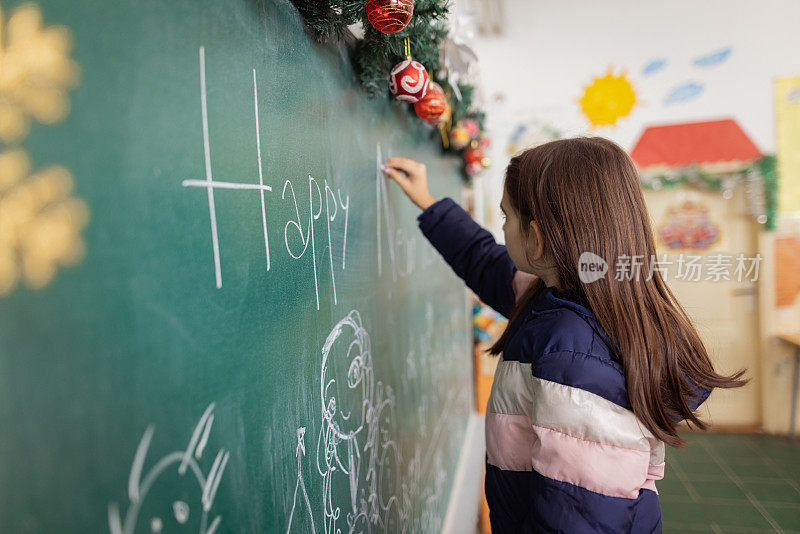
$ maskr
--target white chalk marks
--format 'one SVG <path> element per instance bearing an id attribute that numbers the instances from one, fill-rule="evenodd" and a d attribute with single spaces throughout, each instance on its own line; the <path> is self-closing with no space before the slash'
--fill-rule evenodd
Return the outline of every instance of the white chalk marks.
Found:
<path id="1" fill-rule="evenodd" d="M 204 473 L 200 465 L 209 437 L 214 420 L 214 402 L 207 407 L 194 429 L 186 449 L 169 453 L 157 461 L 144 473 L 145 464 L 155 431 L 154 426 L 149 426 L 145 431 L 136 450 L 129 474 L 127 491 L 129 503 L 123 519 L 117 502 L 108 505 L 108 521 L 111 534 L 133 534 L 136 530 L 142 507 L 147 500 L 147 496 L 156 482 L 163 481 L 169 475 L 179 483 L 183 481 L 199 490 L 198 502 L 188 503 L 182 500 L 176 499 L 171 504 L 172 517 L 168 518 L 157 516 L 147 517 L 151 532 L 158 533 L 166 526 L 177 524 L 187 524 L 193 515 L 199 514 L 197 524 L 199 534 L 215 534 L 222 517 L 217 515 L 209 524 L 209 515 L 214 503 L 219 486 L 230 455 L 224 448 L 218 451 L 208 472 Z"/>
<path id="2" fill-rule="evenodd" d="M 286 250 L 293 259 L 298 260 L 305 255 L 310 244 L 317 310 L 320 310 L 320 303 L 318 269 L 318 263 L 315 236 L 315 221 L 322 217 L 323 207 L 323 194 L 319 184 L 313 176 L 308 175 L 308 220 L 305 226 L 300 214 L 298 199 L 291 181 L 285 180 L 281 198 L 287 202 L 291 201 L 294 208 L 294 218 L 287 221 L 284 227 L 284 234 Z M 326 179 L 323 183 L 325 192 L 324 206 L 327 229 L 327 243 L 326 248 L 330 261 L 330 273 L 334 304 L 338 303 L 336 288 L 331 236 L 331 223 L 335 221 L 340 211 L 343 211 L 343 226 L 342 271 L 345 267 L 345 255 L 347 224 L 350 203 L 348 195 L 345 202 L 341 202 L 341 191 L 330 189 Z M 334 197 L 332 207 L 329 201 L 329 195 Z M 295 239 L 290 239 L 290 228 L 295 236 Z M 333 214 L 330 213 L 333 206 Z"/>
<path id="3" fill-rule="evenodd" d="M 296 475 L 289 488 L 267 477 L 263 487 L 253 488 L 253 496 L 271 492 L 285 496 L 285 516 L 275 518 L 285 531 L 333 534 L 364 532 L 436 532 L 441 530 L 447 475 L 444 456 L 448 454 L 448 440 L 457 435 L 459 417 L 467 417 L 469 388 L 442 387 L 443 377 L 452 372 L 448 365 L 468 350 L 465 310 L 450 312 L 449 319 L 441 320 L 428 300 L 424 312 L 425 328 L 415 336 L 399 336 L 408 341 L 397 349 L 409 357 L 398 361 L 402 384 L 399 392 L 375 377 L 372 342 L 358 311 L 353 310 L 335 324 L 325 340 L 319 353 L 318 397 L 312 400 L 313 424 L 319 424 L 315 451 L 308 455 L 314 460 L 306 461 L 306 425 L 296 429 L 294 450 Z M 212 510 L 231 455 L 225 448 L 208 455 L 215 418 L 215 404 L 211 402 L 193 428 L 185 448 L 168 453 L 155 460 L 148 459 L 151 450 L 164 450 L 160 445 L 153 447 L 156 427 L 148 425 L 139 442 L 128 474 L 127 504 L 109 503 L 107 516 L 110 534 L 131 534 L 148 530 L 152 534 L 174 531 L 180 525 L 184 531 L 215 534 L 223 518 Z M 234 528 L 253 518 L 234 517 L 229 521 Z M 235 450 L 247 449 L 251 443 L 230 443 Z M 396 411 L 402 409 L 402 422 L 395 421 Z M 249 510 L 244 504 L 231 510 Z M 235 466 L 239 473 L 248 466 Z M 261 505 L 255 500 L 249 507 Z"/>
<path id="4" fill-rule="evenodd" d="M 387 188 L 387 179 L 382 170 L 384 161 L 380 144 L 376 146 L 376 202 L 377 256 L 378 274 L 382 276 L 383 268 L 383 246 L 384 236 L 387 243 L 392 276 L 392 281 L 397 281 L 398 277 L 408 276 L 414 272 L 416 261 L 416 255 L 417 239 L 413 236 L 408 236 L 402 227 L 396 227 L 394 214 L 390 206 Z M 382 229 L 382 217 L 384 226 Z"/>
<path id="5" fill-rule="evenodd" d="M 297 465 L 297 481 L 294 492 L 292 507 L 290 513 L 286 532 L 289 534 L 291 530 L 297 503 L 298 491 L 302 491 L 303 503 L 305 510 L 309 517 L 309 523 L 311 527 L 311 533 L 315 534 L 316 530 L 314 524 L 312 507 L 306 489 L 305 483 L 302 476 L 302 459 L 305 455 L 305 447 L 304 436 L 306 430 L 304 426 L 297 430 L 297 440 L 298 442 L 296 451 Z"/>
<path id="6" fill-rule="evenodd" d="M 350 201 L 349 195 L 343 193 L 340 188 L 333 189 L 325 179 L 322 183 L 308 174 L 308 205 L 309 217 L 307 225 L 301 218 L 298 203 L 291 180 L 284 180 L 281 199 L 294 204 L 294 218 L 289 218 L 284 227 L 285 246 L 290 257 L 296 260 L 302 259 L 310 243 L 312 267 L 315 285 L 316 309 L 320 309 L 319 267 L 314 222 L 320 219 L 324 210 L 326 217 L 327 243 L 323 249 L 328 255 L 334 305 L 338 302 L 336 287 L 332 236 L 341 231 L 342 246 L 341 255 L 341 271 L 346 269 L 346 243 Z M 208 113 L 205 52 L 204 46 L 199 48 L 200 75 L 200 96 L 205 174 L 205 179 L 186 179 L 181 182 L 182 186 L 190 188 L 205 188 L 207 193 L 216 288 L 221 288 L 223 282 L 221 264 L 220 241 L 218 225 L 216 190 L 258 191 L 260 199 L 261 219 L 265 253 L 265 267 L 268 272 L 272 267 L 272 257 L 269 240 L 267 203 L 266 194 L 273 191 L 272 186 L 265 183 L 262 156 L 259 113 L 258 79 L 256 70 L 252 69 L 253 97 L 253 106 L 258 183 L 213 180 Z M 290 243 L 290 229 L 297 233 L 300 244 Z M 331 227 L 340 212 L 341 230 Z M 287 187 L 291 194 L 291 200 L 287 196 Z"/>
<path id="7" fill-rule="evenodd" d="M 445 381 L 457 354 L 468 354 L 467 322 L 453 316 L 449 322 L 436 316 L 429 297 L 413 322 L 389 321 L 398 333 L 375 342 L 383 347 L 397 343 L 377 360 L 377 369 L 398 380 L 397 390 L 376 377 L 373 347 L 359 311 L 352 310 L 333 326 L 319 351 L 319 385 L 311 375 L 320 398 L 299 400 L 308 415 L 284 436 L 293 442 L 281 455 L 281 464 L 289 478 L 259 478 L 265 484 L 256 493 L 272 493 L 282 500 L 271 520 L 280 530 L 332 534 L 363 532 L 434 532 L 440 530 L 448 457 L 452 451 L 447 441 L 459 431 L 458 407 L 468 407 L 467 392 Z M 251 250 L 255 244 L 258 262 L 265 261 L 262 273 L 267 281 L 283 269 L 303 280 L 302 300 L 311 308 L 312 290 L 317 311 L 326 303 L 353 305 L 346 296 L 353 293 L 352 275 L 346 277 L 348 228 L 360 219 L 350 220 L 350 196 L 335 184 L 340 181 L 331 161 L 319 178 L 306 169 L 287 178 L 271 171 L 270 152 L 262 153 L 260 129 L 269 130 L 269 116 L 259 114 L 259 77 L 252 68 L 253 110 L 246 120 L 253 120 L 255 152 L 249 177 L 220 175 L 220 159 L 212 160 L 207 93 L 205 48 L 200 47 L 200 96 L 205 177 L 195 176 L 180 182 L 186 191 L 207 190 L 215 286 L 221 290 L 223 280 L 221 254 L 241 249 L 226 226 L 233 213 L 223 204 L 233 199 L 252 201 Z M 202 461 L 214 420 L 213 403 L 196 425 L 185 450 L 170 453 L 146 469 L 154 428 L 148 427 L 141 438 L 129 475 L 128 502 L 123 515 L 115 502 L 107 507 L 111 534 L 133 534 L 137 527 L 154 533 L 169 532 L 177 525 L 205 534 L 215 534 L 222 517 L 210 514 L 230 454 L 221 449 L 212 460 Z M 377 267 L 381 285 L 391 293 L 406 287 L 400 279 L 430 266 L 436 254 L 412 230 L 402 228 L 401 205 L 380 169 L 384 156 L 377 144 L 376 211 Z M 157 514 L 143 508 L 149 492 L 153 503 L 170 492 L 160 488 L 150 493 L 152 484 L 170 476 L 191 484 L 200 495 L 194 500 L 184 492 L 162 503 Z M 226 529 L 248 523 L 243 518 L 226 519 Z M 263 421 L 271 429 L 281 429 L 280 421 Z M 228 444 L 237 452 L 253 444 Z M 416 320 L 425 320 L 425 328 L 410 328 Z M 217 161 L 218 177 L 213 177 L 213 161 Z M 256 193 L 260 207 L 260 223 L 257 218 Z M 368 272 L 356 262 L 359 274 Z M 249 89 L 250 71 L 244 76 Z M 212 124 L 215 116 L 212 90 Z M 231 512 L 248 508 L 242 504 Z"/>
<path id="8" fill-rule="evenodd" d="M 266 251 L 266 257 L 267 271 L 270 267 L 270 259 L 264 195 L 264 191 L 272 191 L 271 187 L 263 184 L 263 179 L 260 148 L 260 133 L 258 127 L 258 106 L 255 68 L 253 72 L 254 106 L 255 112 L 259 178 L 259 184 L 254 184 L 213 181 L 207 106 L 207 90 L 205 60 L 205 48 L 201 46 L 199 50 L 200 72 L 200 83 L 202 126 L 205 168 L 206 180 L 184 180 L 181 184 L 185 187 L 202 187 L 207 189 L 212 241 L 212 248 L 215 272 L 216 288 L 222 288 L 222 277 L 214 189 L 253 190 L 260 190 L 262 211 L 263 229 Z"/>
<path id="9" fill-rule="evenodd" d="M 353 310 L 335 325 L 323 344 L 319 387 L 322 424 L 317 441 L 316 469 L 322 480 L 322 510 L 313 509 L 306 503 L 313 525 L 315 513 L 321 516 L 322 530 L 325 534 L 345 532 L 433 532 L 440 529 L 442 517 L 439 498 L 442 494 L 446 473 L 439 448 L 439 439 L 446 426 L 445 421 L 460 400 L 466 407 L 466 398 L 457 398 L 458 392 L 451 390 L 433 399 L 442 408 L 432 425 L 434 438 L 428 442 L 428 448 L 416 441 L 405 463 L 402 451 L 395 437 L 396 429 L 393 419 L 397 401 L 392 387 L 375 378 L 371 342 L 358 311 Z M 295 515 L 299 489 L 306 497 L 300 457 L 306 454 L 302 439 L 305 428 L 298 432 L 298 481 L 294 494 L 287 532 Z M 424 338 L 420 343 L 421 352 L 431 351 L 431 347 Z M 432 410 L 427 409 L 419 417 L 430 418 Z M 422 395 L 426 406 L 430 399 Z"/>

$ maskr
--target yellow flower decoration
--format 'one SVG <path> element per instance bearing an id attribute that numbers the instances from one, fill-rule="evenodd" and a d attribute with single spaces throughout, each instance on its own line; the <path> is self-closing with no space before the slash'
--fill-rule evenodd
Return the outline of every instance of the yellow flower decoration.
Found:
<path id="1" fill-rule="evenodd" d="M 70 172 L 62 166 L 52 166 L 30 175 L 30 159 L 23 150 L 12 150 L 0 154 L 0 296 L 9 294 L 22 278 L 30 288 L 41 288 L 51 281 L 60 265 L 75 265 L 85 254 L 85 245 L 80 235 L 89 220 L 89 210 L 84 201 L 71 197 L 73 182 Z"/>
<path id="2" fill-rule="evenodd" d="M 579 101 L 582 111 L 593 127 L 609 125 L 615 125 L 619 119 L 630 114 L 637 101 L 636 93 L 631 83 L 627 78 L 624 71 L 617 77 L 610 70 L 603 76 L 594 78 L 591 85 L 585 87 L 584 93 Z"/>
<path id="3" fill-rule="evenodd" d="M 78 80 L 78 67 L 70 58 L 72 42 L 69 30 L 60 26 L 43 27 L 41 11 L 36 4 L 24 4 L 15 9 L 6 23 L 0 6 L 0 140 L 10 144 L 21 141 L 29 132 L 31 117 L 42 124 L 53 124 L 63 119 L 69 112 L 68 90 L 75 86 Z"/>

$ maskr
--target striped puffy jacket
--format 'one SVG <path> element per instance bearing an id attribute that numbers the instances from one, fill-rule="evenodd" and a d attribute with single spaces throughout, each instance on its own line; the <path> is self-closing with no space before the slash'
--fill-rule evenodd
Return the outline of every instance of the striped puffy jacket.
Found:
<path id="1" fill-rule="evenodd" d="M 623 367 L 613 354 L 610 340 L 594 316 L 582 291 L 544 287 L 510 326 L 506 346 L 497 366 L 486 413 L 486 469 L 485 488 L 493 534 L 525 532 L 568 533 L 661 533 L 661 514 L 655 481 L 664 477 L 665 446 L 638 421 L 629 404 Z M 445 198 L 428 207 L 418 218 L 421 231 L 455 271 L 483 301 L 507 318 L 532 277 L 517 271 L 504 246 L 497 244 L 490 233 L 481 227 L 451 199 Z M 699 397 L 689 405 L 696 408 L 711 392 L 698 388 Z"/>

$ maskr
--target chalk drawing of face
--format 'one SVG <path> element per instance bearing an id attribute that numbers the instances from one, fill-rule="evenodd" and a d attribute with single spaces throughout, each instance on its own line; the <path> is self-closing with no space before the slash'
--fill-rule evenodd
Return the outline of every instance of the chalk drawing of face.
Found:
<path id="1" fill-rule="evenodd" d="M 353 310 L 335 326 L 327 338 L 322 350 L 321 395 L 324 423 L 329 426 L 338 440 L 353 440 L 364 428 L 368 411 L 372 406 L 374 387 L 370 342 L 369 337 L 362 325 L 359 313 Z"/>
<path id="2" fill-rule="evenodd" d="M 136 532 L 144 534 L 191 533 L 205 532 L 207 525 L 202 524 L 209 519 L 203 516 L 202 499 L 202 488 L 193 474 L 187 471 L 183 476 L 178 472 L 177 465 L 173 464 L 173 468 L 167 469 L 155 480 L 150 490 L 150 498 L 143 501 L 138 512 L 138 518 Z"/>
<path id="3" fill-rule="evenodd" d="M 374 441 L 368 419 L 373 412 L 374 381 L 369 336 L 363 327 L 359 313 L 354 309 L 334 326 L 323 345 L 320 384 L 320 396 L 323 419 L 317 446 L 317 464 L 319 472 L 323 478 L 324 532 L 334 532 L 338 531 L 337 522 L 344 507 L 349 532 L 368 521 L 370 495 L 364 495 L 364 488 L 359 488 L 366 476 L 362 472 L 362 455 L 365 444 Z"/>
<path id="4" fill-rule="evenodd" d="M 200 534 L 214 534 L 218 528 L 221 520 L 219 515 L 210 520 L 210 513 L 230 454 L 222 448 L 218 451 L 208 472 L 204 473 L 200 465 L 209 437 L 214 420 L 214 402 L 207 407 L 194 429 L 186 449 L 170 453 L 158 460 L 144 473 L 144 468 L 155 430 L 152 425 L 147 428 L 141 439 L 134 457 L 128 481 L 128 492 L 129 504 L 123 520 L 117 503 L 109 503 L 108 512 L 110 534 L 121 534 L 175 532 L 196 532 Z M 156 486 L 155 496 L 169 495 L 173 496 L 165 500 L 146 498 Z"/>

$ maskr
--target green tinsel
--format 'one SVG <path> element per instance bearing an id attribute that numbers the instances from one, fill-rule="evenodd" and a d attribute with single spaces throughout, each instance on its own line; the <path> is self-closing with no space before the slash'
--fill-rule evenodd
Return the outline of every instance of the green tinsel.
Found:
<path id="1" fill-rule="evenodd" d="M 673 174 L 665 174 L 649 176 L 642 176 L 639 181 L 644 189 L 655 191 L 662 190 L 669 190 L 686 185 L 714 191 L 723 191 L 726 182 L 720 174 L 706 172 L 694 165 Z M 761 174 L 763 182 L 764 210 L 766 216 L 765 229 L 770 231 L 775 230 L 776 223 L 778 178 L 776 157 L 772 155 L 767 155 L 741 169 L 735 173 L 743 176 L 756 170 Z"/>
<path id="2" fill-rule="evenodd" d="M 477 121 L 482 131 L 486 114 L 472 108 L 474 87 L 467 84 L 459 84 L 458 88 L 462 96 L 461 100 L 456 99 L 448 80 L 439 76 L 442 67 L 439 58 L 440 44 L 447 35 L 446 18 L 450 8 L 450 0 L 415 0 L 412 20 L 403 31 L 388 35 L 379 32 L 369 22 L 366 12 L 366 0 L 292 0 L 317 40 L 332 39 L 340 40 L 349 33 L 346 27 L 361 21 L 364 31 L 364 39 L 358 39 L 352 49 L 351 56 L 359 81 L 370 98 L 393 98 L 388 88 L 388 74 L 393 66 L 404 59 L 404 42 L 407 37 L 410 41 L 412 57 L 425 66 L 431 79 L 440 85 L 445 92 L 449 92 L 453 125 L 467 117 Z M 461 156 L 464 152 L 442 146 L 443 152 Z M 439 129 L 432 129 L 430 138 L 441 140 Z M 408 112 L 416 116 L 412 106 L 407 106 Z"/>
<path id="3" fill-rule="evenodd" d="M 764 183 L 765 211 L 767 218 L 765 225 L 766 229 L 772 231 L 776 229 L 776 215 L 778 207 L 778 200 L 777 196 L 778 190 L 778 183 L 777 160 L 776 155 L 768 155 L 759 160 L 756 164 L 762 176 Z"/>

